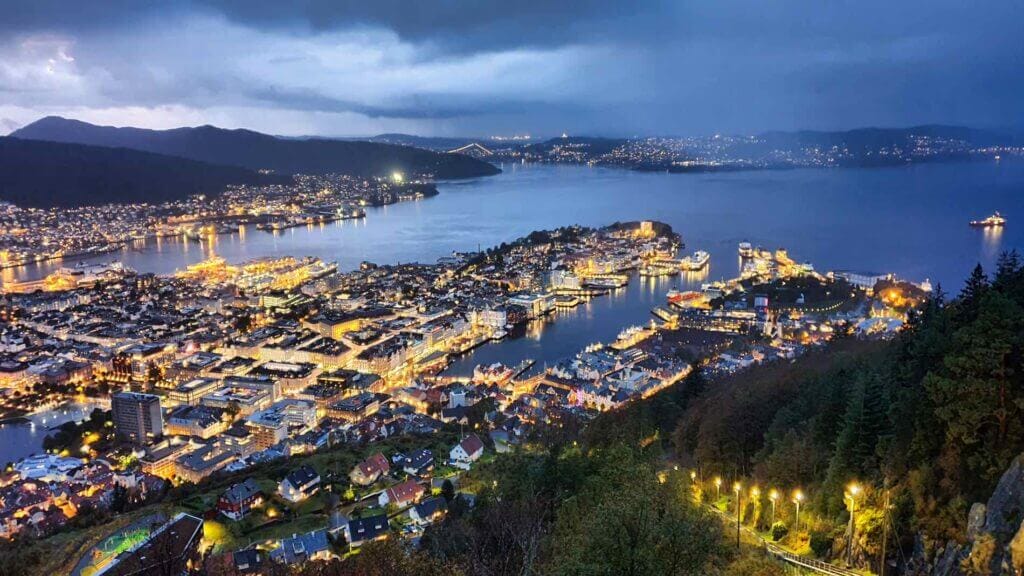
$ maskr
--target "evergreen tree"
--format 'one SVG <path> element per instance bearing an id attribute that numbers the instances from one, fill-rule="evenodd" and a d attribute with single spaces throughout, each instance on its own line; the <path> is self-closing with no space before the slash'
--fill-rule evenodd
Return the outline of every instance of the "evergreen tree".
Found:
<path id="1" fill-rule="evenodd" d="M 998 289 L 1006 287 L 1015 279 L 1020 271 L 1021 267 L 1020 257 L 1016 249 L 1006 252 L 1002 252 L 997 261 L 995 278 L 993 282 L 993 286 Z"/>
<path id="2" fill-rule="evenodd" d="M 455 493 L 454 486 L 450 479 L 445 479 L 441 487 L 441 496 L 445 499 L 446 503 L 450 505 L 455 498 L 456 494 Z"/>
<path id="3" fill-rule="evenodd" d="M 976 500 L 1002 472 L 1007 462 L 1024 448 L 1024 430 L 1020 427 L 1024 417 L 1024 385 L 1021 381 L 1020 358 L 1024 335 L 1024 308 L 1001 293 L 993 291 L 984 296 L 978 307 L 976 320 L 961 326 L 953 336 L 953 345 L 940 366 L 926 377 L 925 382 L 936 416 L 946 434 L 944 450 L 948 455 L 957 450 L 959 464 L 967 469 L 963 480 L 970 485 L 962 487 Z M 942 429 L 923 432 L 935 434 Z"/>
<path id="4" fill-rule="evenodd" d="M 989 280 L 980 263 L 978 263 L 973 270 L 960 294 L 959 305 L 963 321 L 968 322 L 976 317 L 977 308 L 982 298 L 989 289 Z"/>
<path id="5" fill-rule="evenodd" d="M 110 507 L 113 512 L 119 513 L 123 513 L 127 511 L 129 506 L 129 495 L 127 490 L 122 484 L 115 484 L 112 494 Z"/>

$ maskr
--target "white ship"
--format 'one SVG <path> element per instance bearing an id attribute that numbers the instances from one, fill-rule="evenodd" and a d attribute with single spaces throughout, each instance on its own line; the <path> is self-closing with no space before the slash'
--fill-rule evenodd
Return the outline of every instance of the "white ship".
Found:
<path id="1" fill-rule="evenodd" d="M 681 264 L 684 270 L 697 271 L 704 269 L 709 264 L 710 258 L 710 254 L 705 251 L 698 250 L 691 255 L 683 259 Z"/>

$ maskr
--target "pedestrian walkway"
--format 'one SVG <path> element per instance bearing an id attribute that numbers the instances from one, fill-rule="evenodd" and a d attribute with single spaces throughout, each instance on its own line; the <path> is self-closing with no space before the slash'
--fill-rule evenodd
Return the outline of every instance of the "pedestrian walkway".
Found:
<path id="1" fill-rule="evenodd" d="M 836 576 L 863 576 L 862 574 L 853 570 L 842 568 L 822 561 L 801 556 L 788 551 L 764 539 L 760 534 L 746 526 L 740 526 L 747 534 L 754 537 L 763 547 L 766 553 L 781 561 L 797 566 L 815 573 Z M 707 505 L 709 509 L 718 515 L 726 526 L 735 526 L 735 517 L 731 517 L 724 512 L 713 506 Z"/>

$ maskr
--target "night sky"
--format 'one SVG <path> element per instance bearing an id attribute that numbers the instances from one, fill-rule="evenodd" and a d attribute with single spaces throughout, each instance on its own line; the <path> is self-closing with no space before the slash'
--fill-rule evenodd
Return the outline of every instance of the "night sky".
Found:
<path id="1" fill-rule="evenodd" d="M 834 129 L 940 123 L 1018 130 L 1024 126 L 1024 1 L 870 0 L 724 0 L 640 2 L 522 0 L 498 3 L 373 0 L 172 2 L 151 8 L 138 1 L 10 0 L 0 3 L 0 134 L 52 113 L 97 123 L 162 128 L 205 123 L 289 135 L 367 135 L 385 132 L 482 136 L 504 134 L 698 135 L 800 129 Z"/>

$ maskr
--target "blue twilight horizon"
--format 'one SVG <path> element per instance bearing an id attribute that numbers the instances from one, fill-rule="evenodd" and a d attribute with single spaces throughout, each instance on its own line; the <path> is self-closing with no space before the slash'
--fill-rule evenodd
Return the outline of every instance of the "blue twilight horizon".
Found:
<path id="1" fill-rule="evenodd" d="M 768 3 L 753 0 L 612 2 L 606 0 L 554 1 L 528 0 L 516 3 L 311 0 L 295 3 L 233 0 L 177 1 L 154 4 L 129 1 L 11 0 L 0 5 L 0 135 L 50 113 L 97 123 L 162 128 L 206 123 L 288 135 L 365 135 L 388 132 L 446 135 L 538 134 L 677 135 L 944 123 L 1013 130 L 1024 128 L 1024 45 L 1018 34 L 1024 26 L 1024 3 L 998 0 L 982 3 L 936 0 L 833 2 L 802 0 Z"/>

